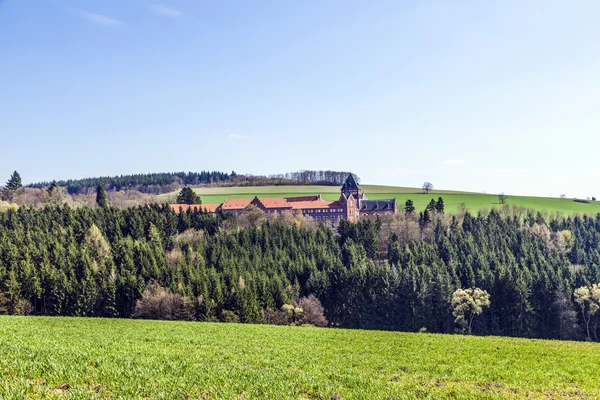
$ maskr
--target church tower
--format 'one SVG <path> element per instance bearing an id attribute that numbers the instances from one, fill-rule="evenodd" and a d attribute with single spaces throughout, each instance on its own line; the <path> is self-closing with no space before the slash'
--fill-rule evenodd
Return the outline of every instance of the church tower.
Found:
<path id="1" fill-rule="evenodd" d="M 360 208 L 360 202 L 363 196 L 362 190 L 357 183 L 355 178 L 354 178 L 353 174 L 349 174 L 349 175 L 344 183 L 341 188 L 341 197 L 345 197 L 347 199 L 351 195 L 353 196 L 356 202 L 356 208 Z"/>

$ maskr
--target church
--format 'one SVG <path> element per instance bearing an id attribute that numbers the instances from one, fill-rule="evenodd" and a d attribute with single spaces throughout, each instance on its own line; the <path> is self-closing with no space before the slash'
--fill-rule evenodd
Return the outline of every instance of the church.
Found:
<path id="1" fill-rule="evenodd" d="M 219 204 L 207 204 L 197 205 L 175 204 L 170 205 L 176 212 L 185 211 L 189 208 L 201 208 L 208 213 L 232 213 L 239 216 L 251 204 L 267 214 L 280 214 L 286 211 L 301 212 L 304 217 L 336 225 L 340 220 L 345 219 L 356 223 L 362 215 L 371 215 L 392 214 L 397 212 L 396 199 L 370 200 L 360 187 L 351 173 L 340 189 L 340 196 L 338 200 L 328 201 L 322 199 L 321 195 L 284 198 L 265 198 L 229 199 Z"/>

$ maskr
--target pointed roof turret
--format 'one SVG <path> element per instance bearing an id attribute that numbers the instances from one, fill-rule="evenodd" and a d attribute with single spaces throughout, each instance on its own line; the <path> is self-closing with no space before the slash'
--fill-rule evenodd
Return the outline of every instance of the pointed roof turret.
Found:
<path id="1" fill-rule="evenodd" d="M 343 188 L 346 189 L 359 189 L 359 187 L 352 173 L 350 173 L 345 182 L 343 185 Z"/>

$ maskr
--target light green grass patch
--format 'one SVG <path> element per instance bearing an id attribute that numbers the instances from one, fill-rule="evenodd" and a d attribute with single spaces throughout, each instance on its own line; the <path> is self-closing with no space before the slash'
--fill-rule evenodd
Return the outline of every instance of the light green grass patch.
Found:
<path id="1" fill-rule="evenodd" d="M 425 194 L 419 189 L 413 188 L 373 185 L 361 185 L 369 199 L 396 198 L 400 207 L 408 199 L 412 199 L 418 211 L 423 210 L 432 198 L 436 200 L 441 196 L 444 200 L 447 212 L 457 212 L 462 202 L 467 208 L 473 212 L 494 207 L 500 207 L 497 195 L 454 191 L 433 190 L 429 194 Z M 256 196 L 264 198 L 304 196 L 321 194 L 325 200 L 338 200 L 340 191 L 339 187 L 333 186 L 260 186 L 258 187 L 203 187 L 194 189 L 201 197 L 204 204 L 216 204 L 232 198 L 247 198 Z M 507 195 L 507 204 L 530 208 L 541 211 L 558 212 L 565 215 L 577 213 L 584 214 L 595 214 L 600 213 L 600 202 L 591 201 L 587 204 L 575 202 L 571 199 L 523 196 L 515 196 Z M 176 195 L 175 191 L 174 193 L 158 196 L 159 200 L 165 200 Z"/>
<path id="2" fill-rule="evenodd" d="M 600 348 L 599 344 L 490 337 L 476 337 L 353 330 L 210 323 L 44 317 L 0 317 L 0 398 L 110 398 L 307 399 L 362 399 L 471 398 L 484 399 L 507 398 L 600 398 Z"/>

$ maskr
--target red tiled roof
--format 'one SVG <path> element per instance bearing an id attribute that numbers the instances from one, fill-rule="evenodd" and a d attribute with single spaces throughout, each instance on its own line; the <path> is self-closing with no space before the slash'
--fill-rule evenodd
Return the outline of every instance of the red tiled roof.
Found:
<path id="1" fill-rule="evenodd" d="M 337 201 L 301 201 L 297 202 L 292 202 L 291 205 L 293 209 L 330 209 L 343 208 L 342 204 Z"/>
<path id="2" fill-rule="evenodd" d="M 242 210 L 246 208 L 252 201 L 254 199 L 250 199 L 244 198 L 246 199 L 227 199 L 222 205 L 222 209 L 225 210 Z"/>
<path id="3" fill-rule="evenodd" d="M 284 208 L 291 209 L 292 207 L 285 199 L 281 198 L 264 198 L 260 199 L 256 198 L 257 202 L 265 208 L 270 209 L 274 208 L 279 209 Z"/>
<path id="4" fill-rule="evenodd" d="M 319 194 L 315 196 L 305 196 L 295 197 L 285 198 L 286 201 L 289 202 L 311 201 L 320 201 L 322 200 Z"/>
<path id="5" fill-rule="evenodd" d="M 220 207 L 222 205 L 220 204 L 203 204 L 201 206 L 204 211 L 211 213 L 216 213 Z"/>

